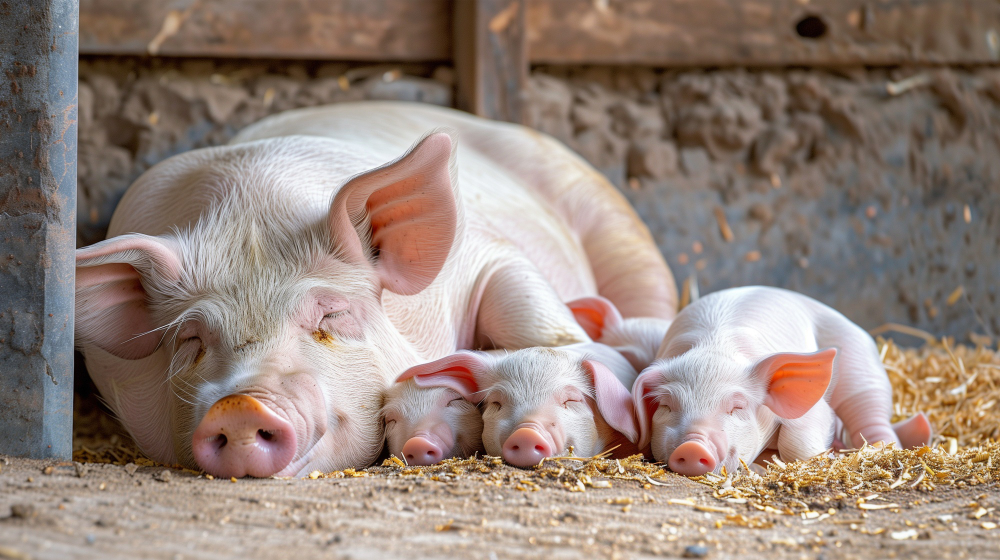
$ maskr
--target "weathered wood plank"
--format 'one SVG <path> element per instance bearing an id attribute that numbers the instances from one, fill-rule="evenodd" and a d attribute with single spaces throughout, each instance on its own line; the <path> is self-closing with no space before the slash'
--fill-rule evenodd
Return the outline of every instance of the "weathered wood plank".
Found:
<path id="1" fill-rule="evenodd" d="M 0 93 L 0 319 L 0 454 L 41 458 L 70 458 L 72 452 L 74 305 L 75 280 L 77 113 L 77 42 L 78 6 L 76 0 L 22 0 L 12 8 L 8 2 L 0 2 L 0 75 L 5 76 Z"/>
<path id="2" fill-rule="evenodd" d="M 451 0 L 81 0 L 81 54 L 96 54 L 315 59 L 421 61 L 445 60 L 451 58 Z"/>
<path id="3" fill-rule="evenodd" d="M 986 63 L 1000 60 L 1000 2 L 984 0 L 528 0 L 528 46 L 532 62 L 560 64 L 637 64 L 659 66 L 762 65 L 875 65 L 909 63 Z"/>
<path id="4" fill-rule="evenodd" d="M 1000 60 L 1000 2 L 985 0 L 523 0 L 529 59 L 535 63 L 570 64 L 636 64 L 658 66 L 740 65 L 888 65 L 906 63 L 988 63 Z M 81 53 L 90 54 L 287 58 L 398 61 L 431 61 L 451 59 L 453 52 L 452 12 L 471 11 L 479 0 L 164 0 L 81 0 Z"/>
<path id="5" fill-rule="evenodd" d="M 455 7 L 455 35 L 456 103 L 459 108 L 491 119 L 522 123 L 524 118 L 525 87 L 527 82 L 528 66 L 525 47 L 525 0 L 458 0 Z"/>

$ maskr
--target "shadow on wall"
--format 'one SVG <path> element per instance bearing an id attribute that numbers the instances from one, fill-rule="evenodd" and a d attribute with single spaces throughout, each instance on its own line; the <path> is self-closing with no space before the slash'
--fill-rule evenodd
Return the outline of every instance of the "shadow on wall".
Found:
<path id="1" fill-rule="evenodd" d="M 664 72 L 632 68 L 542 68 L 535 69 L 530 81 L 528 109 L 530 124 L 566 142 L 618 184 L 649 226 L 680 282 L 694 277 L 702 293 L 737 285 L 764 284 L 797 289 L 837 308 L 867 329 L 895 321 L 942 335 L 1000 335 L 1000 145 L 1000 70 L 920 69 L 820 71 L 751 71 L 739 70 Z M 263 63 L 121 59 L 84 59 L 80 68 L 79 244 L 102 240 L 112 212 L 125 189 L 142 171 L 166 157 L 193 148 L 224 143 L 240 128 L 269 114 L 297 107 L 366 99 L 398 99 L 451 105 L 453 80 L 451 68 L 417 65 L 360 67 L 343 64 Z"/>

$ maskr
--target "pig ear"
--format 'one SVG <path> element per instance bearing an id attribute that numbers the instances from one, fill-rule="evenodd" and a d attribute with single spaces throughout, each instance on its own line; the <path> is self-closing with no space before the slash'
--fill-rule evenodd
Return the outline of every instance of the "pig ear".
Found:
<path id="1" fill-rule="evenodd" d="M 441 359 L 409 368 L 397 378 L 396 383 L 412 379 L 417 386 L 424 387 L 444 387 L 453 389 L 471 402 L 477 402 L 475 395 L 479 390 L 476 377 L 484 371 L 487 365 L 486 358 L 478 354 L 470 352 L 460 352 Z"/>
<path id="2" fill-rule="evenodd" d="M 634 383 L 631 393 L 634 405 L 634 410 L 638 432 L 637 446 L 642 449 L 649 445 L 651 437 L 651 420 L 659 405 L 654 393 L 659 383 L 663 380 L 662 372 L 648 367 L 644 372 L 639 375 Z"/>
<path id="3" fill-rule="evenodd" d="M 754 366 L 755 375 L 769 384 L 764 402 L 774 413 L 783 418 L 792 419 L 801 417 L 823 397 L 832 379 L 834 361 L 837 351 L 833 347 L 810 354 L 780 353 L 767 357 Z"/>
<path id="4" fill-rule="evenodd" d="M 76 336 L 78 344 L 96 346 L 118 357 L 131 360 L 145 358 L 155 351 L 162 336 L 153 320 L 148 304 L 148 292 L 152 286 L 178 282 L 181 272 L 181 261 L 172 241 L 140 234 L 129 234 L 116 237 L 76 251 Z"/>
<path id="5" fill-rule="evenodd" d="M 605 330 L 621 325 L 623 320 L 621 314 L 612 302 L 600 296 L 592 296 L 577 299 L 567 303 L 577 322 L 585 331 L 592 340 L 597 341 L 601 339 Z"/>
<path id="6" fill-rule="evenodd" d="M 451 171 L 454 140 L 447 132 L 434 132 L 424 138 L 398 160 L 352 178 L 336 194 L 329 213 L 329 225 L 335 246 L 345 252 L 345 257 L 373 262 L 384 288 L 402 295 L 416 294 L 428 286 L 435 278 L 443 266 L 454 241 L 459 217 L 459 208 Z"/>
<path id="7" fill-rule="evenodd" d="M 593 360 L 585 360 L 581 363 L 585 371 L 592 377 L 598 410 L 609 425 L 627 438 L 630 442 L 634 443 L 639 439 L 631 393 L 618 379 L 608 367 L 601 363 Z"/>

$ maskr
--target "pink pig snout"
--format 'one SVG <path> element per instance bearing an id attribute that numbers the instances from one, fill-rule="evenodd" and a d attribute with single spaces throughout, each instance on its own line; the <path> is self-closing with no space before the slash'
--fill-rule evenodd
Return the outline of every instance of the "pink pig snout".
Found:
<path id="1" fill-rule="evenodd" d="M 295 455 L 297 442 L 293 426 L 255 398 L 246 395 L 234 394 L 222 398 L 211 407 L 193 434 L 193 450 L 196 461 L 200 467 L 213 476 L 230 477 L 267 477 L 279 472 L 289 464 Z"/>
<path id="2" fill-rule="evenodd" d="M 714 471 L 717 461 L 709 446 L 695 439 L 689 439 L 676 448 L 669 457 L 668 465 L 672 471 L 685 476 L 698 476 Z"/>
<path id="3" fill-rule="evenodd" d="M 408 465 L 423 466 L 432 465 L 442 460 L 448 453 L 448 446 L 437 437 L 432 434 L 411 437 L 403 446 L 401 452 L 405 459 Z"/>
<path id="4" fill-rule="evenodd" d="M 537 464 L 543 459 L 554 455 L 554 446 L 548 437 L 533 427 L 520 427 L 513 432 L 504 443 L 502 449 L 502 456 L 504 460 L 512 465 L 520 467 L 529 467 Z"/>

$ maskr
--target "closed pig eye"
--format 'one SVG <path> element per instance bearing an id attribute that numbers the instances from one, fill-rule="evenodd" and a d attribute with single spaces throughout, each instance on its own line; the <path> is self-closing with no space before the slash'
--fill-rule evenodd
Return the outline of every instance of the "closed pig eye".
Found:
<path id="1" fill-rule="evenodd" d="M 747 407 L 747 402 L 745 397 L 741 395 L 735 395 L 729 403 L 729 407 L 728 415 L 733 415 L 737 410 L 742 410 Z"/>
<path id="2" fill-rule="evenodd" d="M 581 403 L 583 402 L 581 398 L 573 396 L 565 398 L 565 399 L 562 404 L 565 408 L 568 408 L 570 403 Z"/>

